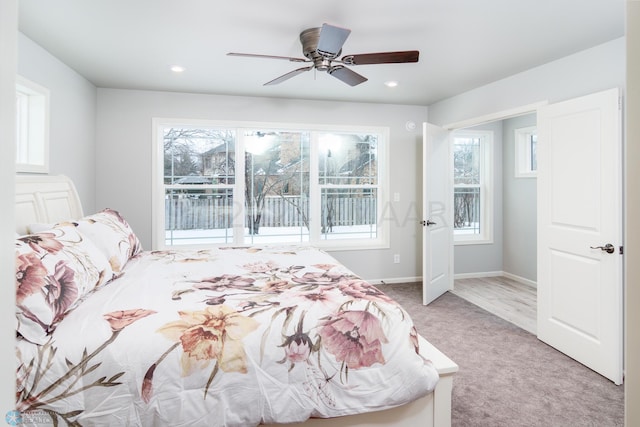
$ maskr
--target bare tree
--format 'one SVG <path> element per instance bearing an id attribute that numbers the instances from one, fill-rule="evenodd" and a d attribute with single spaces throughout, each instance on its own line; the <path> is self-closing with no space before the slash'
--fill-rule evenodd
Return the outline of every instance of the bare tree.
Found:
<path id="1" fill-rule="evenodd" d="M 209 153 L 217 147 L 231 145 L 233 150 L 234 134 L 226 130 L 210 129 L 175 128 L 170 128 L 165 131 L 164 140 L 164 163 L 165 181 L 174 182 L 181 177 L 192 175 L 212 175 L 206 166 Z M 233 151 L 225 158 L 214 160 L 224 164 L 223 168 L 228 172 L 229 168 L 229 163 L 233 164 Z"/>
<path id="2" fill-rule="evenodd" d="M 456 144 L 454 155 L 454 174 L 456 183 L 470 185 L 475 184 L 479 184 L 479 167 L 476 160 L 476 152 L 477 146 L 474 144 Z M 468 227 L 473 223 L 479 221 L 478 215 L 479 213 L 476 208 L 478 193 L 470 189 L 464 189 L 461 191 L 456 191 L 454 199 L 454 228 L 461 228 Z"/>
<path id="3" fill-rule="evenodd" d="M 264 212 L 267 195 L 280 195 L 287 203 L 294 204 L 301 215 L 304 223 L 308 227 L 308 216 L 301 207 L 299 198 L 297 204 L 285 196 L 294 193 L 300 195 L 305 191 L 300 185 L 300 174 L 305 173 L 305 157 L 300 147 L 299 133 L 279 132 L 270 133 L 273 141 L 263 153 L 258 155 L 247 152 L 245 156 L 245 200 L 247 207 L 247 221 L 250 234 L 258 234 Z"/>
<path id="4" fill-rule="evenodd" d="M 351 135 L 351 143 L 354 149 L 350 157 L 344 160 L 339 168 L 336 167 L 337 160 L 333 158 L 332 150 L 327 150 L 326 155 L 322 158 L 320 167 L 324 174 L 327 183 L 347 185 L 352 184 L 363 184 L 370 183 L 377 178 L 377 169 L 376 158 L 374 152 L 375 142 L 370 135 Z M 351 190 L 345 195 L 344 190 L 327 188 L 325 192 L 321 229 L 322 233 L 332 232 L 336 221 L 337 212 L 336 207 L 338 200 L 345 197 L 352 197 L 356 194 Z M 359 190 L 361 195 L 363 190 Z"/>

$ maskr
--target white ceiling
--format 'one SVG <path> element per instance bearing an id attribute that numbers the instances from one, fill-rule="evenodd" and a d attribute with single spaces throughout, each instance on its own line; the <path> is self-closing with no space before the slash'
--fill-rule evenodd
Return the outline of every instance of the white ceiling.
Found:
<path id="1" fill-rule="evenodd" d="M 271 97 L 425 105 L 623 36 L 625 0 L 393 0 L 230 0 L 19 0 L 19 30 L 98 87 Z M 325 23 L 353 30 L 343 47 L 343 55 L 404 50 L 420 50 L 419 63 L 363 65 L 352 68 L 370 80 L 352 88 L 326 73 L 309 71 L 275 86 L 262 86 L 268 81 L 304 65 L 281 60 L 225 56 L 230 51 L 303 58 L 298 35 L 302 30 Z M 187 70 L 180 74 L 171 73 L 169 66 L 180 64 Z M 399 80 L 399 86 L 391 90 L 382 84 L 389 80 Z"/>

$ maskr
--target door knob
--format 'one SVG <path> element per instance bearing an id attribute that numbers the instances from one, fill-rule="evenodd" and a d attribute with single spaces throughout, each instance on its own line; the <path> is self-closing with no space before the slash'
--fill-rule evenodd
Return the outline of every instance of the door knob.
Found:
<path id="1" fill-rule="evenodd" d="M 615 252 L 615 248 L 612 244 L 608 243 L 603 246 L 592 246 L 589 248 L 594 249 L 600 249 L 610 254 Z"/>
<path id="2" fill-rule="evenodd" d="M 426 220 L 425 222 L 424 220 L 420 222 L 421 225 L 426 226 L 436 225 L 437 223 L 430 220 Z"/>

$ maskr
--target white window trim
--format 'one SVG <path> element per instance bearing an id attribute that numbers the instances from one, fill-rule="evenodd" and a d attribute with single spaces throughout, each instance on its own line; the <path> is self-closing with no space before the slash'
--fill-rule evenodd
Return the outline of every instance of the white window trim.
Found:
<path id="1" fill-rule="evenodd" d="M 16 171 L 27 173 L 49 173 L 49 141 L 50 93 L 48 89 L 21 76 L 16 75 L 16 97 L 23 99 L 17 111 L 16 153 Z"/>
<path id="2" fill-rule="evenodd" d="M 299 246 L 310 245 L 331 251 L 348 250 L 385 249 L 390 247 L 389 238 L 390 221 L 383 217 L 386 211 L 384 207 L 390 203 L 389 192 L 390 167 L 389 154 L 389 127 L 329 125 L 257 122 L 162 118 L 152 118 L 152 249 L 157 250 L 172 248 L 165 244 L 164 228 L 165 220 L 163 173 L 164 152 L 162 128 L 168 126 L 237 128 L 236 150 L 244 150 L 244 129 L 298 130 L 312 133 L 311 140 L 315 139 L 314 132 L 336 132 L 375 133 L 381 135 L 377 146 L 379 178 L 377 206 L 378 217 L 377 222 L 377 239 L 320 240 L 312 227 L 310 231 L 311 242 L 298 242 L 292 243 Z M 240 239 L 244 231 L 245 203 L 242 203 L 242 214 L 234 214 L 234 244 L 243 244 Z M 311 197 L 310 219 L 320 218 L 320 208 L 319 197 Z M 244 179 L 236 177 L 234 194 L 244 194 Z M 236 174 L 244 169 L 244 156 L 238 156 Z M 202 245 L 180 245 L 181 248 L 210 246 L 224 246 L 229 244 L 210 244 Z M 317 180 L 317 166 L 311 162 L 311 171 L 316 170 L 316 180 L 309 185 L 319 187 Z M 317 152 L 317 144 L 312 143 L 310 149 Z"/>
<path id="3" fill-rule="evenodd" d="M 494 203 L 494 132 L 483 130 L 474 131 L 466 130 L 455 131 L 452 135 L 451 143 L 453 145 L 456 137 L 480 137 L 482 140 L 480 145 L 481 165 L 481 197 L 480 201 L 481 221 L 481 234 L 456 234 L 454 230 L 454 245 L 461 245 L 491 244 L 494 242 L 493 233 L 494 211 L 493 207 Z"/>
<path id="4" fill-rule="evenodd" d="M 531 135 L 536 133 L 537 127 L 535 126 L 531 126 L 529 127 L 519 128 L 514 130 L 515 142 L 515 165 L 514 169 L 516 178 L 537 178 L 537 171 L 530 169 L 531 161 L 531 152 L 529 142 Z"/>

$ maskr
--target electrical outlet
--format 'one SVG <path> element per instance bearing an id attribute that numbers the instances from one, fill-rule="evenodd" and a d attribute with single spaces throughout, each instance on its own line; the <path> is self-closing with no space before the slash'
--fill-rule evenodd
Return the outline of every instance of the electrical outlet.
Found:
<path id="1" fill-rule="evenodd" d="M 400 263 L 400 255 L 398 254 L 394 254 L 394 263 Z"/>

